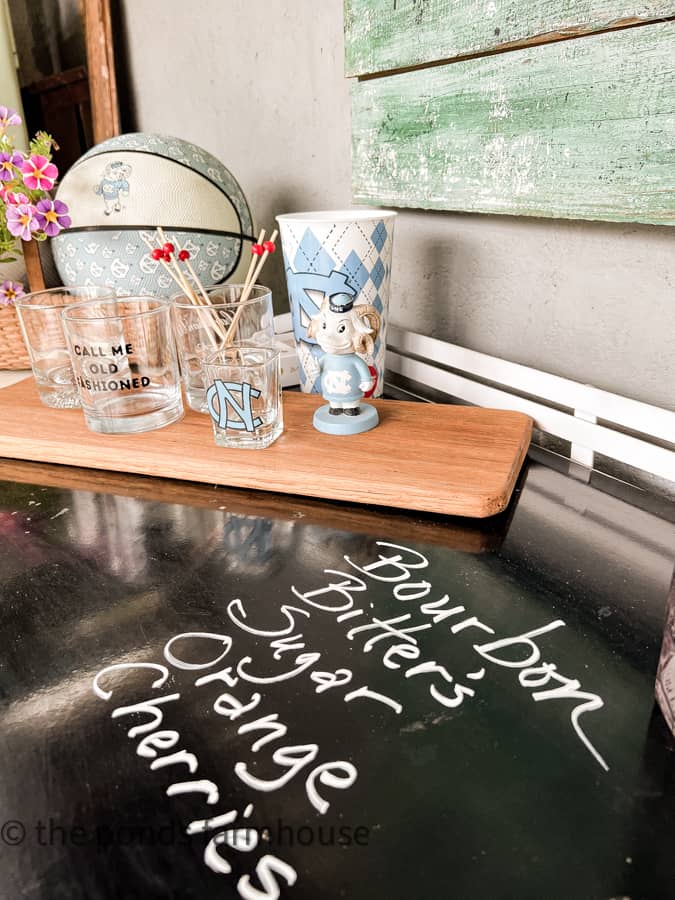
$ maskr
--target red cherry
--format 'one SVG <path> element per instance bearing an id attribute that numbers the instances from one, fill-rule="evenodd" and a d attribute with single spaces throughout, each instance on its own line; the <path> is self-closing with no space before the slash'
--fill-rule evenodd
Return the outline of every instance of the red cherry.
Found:
<path id="1" fill-rule="evenodd" d="M 274 253 L 276 248 L 274 243 L 271 241 L 265 241 L 263 244 L 264 251 L 265 251 L 269 254 L 270 254 Z"/>
<path id="2" fill-rule="evenodd" d="M 251 248 L 251 252 L 253 255 L 260 256 L 263 254 L 263 246 L 259 244 L 254 243 Z"/>
<path id="3" fill-rule="evenodd" d="M 167 251 L 163 251 L 162 256 L 163 261 L 168 262 L 166 263 L 171 262 L 172 258 L 171 253 Z"/>
<path id="4" fill-rule="evenodd" d="M 163 244 L 162 248 L 165 252 L 170 254 L 174 253 L 175 248 L 173 244 L 169 242 L 167 242 Z"/>
<path id="5" fill-rule="evenodd" d="M 163 250 L 159 248 L 154 248 L 151 253 L 152 260 L 153 259 L 157 261 L 161 260 L 163 257 Z"/>
<path id="6" fill-rule="evenodd" d="M 190 254 L 186 249 L 185 251 L 184 249 L 179 251 L 178 255 L 178 259 L 181 261 L 185 261 L 190 259 Z"/>

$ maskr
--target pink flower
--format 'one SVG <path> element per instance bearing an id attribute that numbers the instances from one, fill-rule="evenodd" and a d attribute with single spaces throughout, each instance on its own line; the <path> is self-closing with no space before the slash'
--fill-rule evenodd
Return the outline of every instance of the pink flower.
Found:
<path id="1" fill-rule="evenodd" d="M 15 300 L 22 296 L 24 296 L 25 292 L 22 284 L 8 280 L 5 280 L 0 286 L 0 305 L 8 305 L 13 304 Z"/>
<path id="2" fill-rule="evenodd" d="M 51 190 L 58 175 L 58 168 L 44 156 L 40 155 L 32 155 L 22 163 L 21 168 L 24 183 L 29 190 Z"/>
<path id="3" fill-rule="evenodd" d="M 4 200 L 6 204 L 10 205 L 29 204 L 30 202 L 29 198 L 24 193 L 10 191 L 5 188 L 0 188 L 0 197 Z"/>
<path id="4" fill-rule="evenodd" d="M 5 130 L 7 127 L 21 124 L 22 121 L 19 115 L 13 110 L 5 106 L 0 106 L 0 129 Z"/>
<path id="5" fill-rule="evenodd" d="M 32 233 L 38 229 L 39 225 L 35 217 L 35 208 L 26 202 L 15 206 L 8 206 L 6 209 L 6 218 L 7 228 L 13 236 L 18 237 L 25 241 L 30 241 L 32 237 Z"/>
<path id="6" fill-rule="evenodd" d="M 47 236 L 52 237 L 59 233 L 62 229 L 71 227 L 71 218 L 67 215 L 68 209 L 66 204 L 59 200 L 43 199 L 36 204 L 36 218 L 40 228 Z"/>
<path id="7" fill-rule="evenodd" d="M 0 181 L 10 181 L 14 179 L 15 175 L 14 169 L 20 167 L 23 161 L 23 157 L 21 153 L 17 152 L 0 152 Z"/>

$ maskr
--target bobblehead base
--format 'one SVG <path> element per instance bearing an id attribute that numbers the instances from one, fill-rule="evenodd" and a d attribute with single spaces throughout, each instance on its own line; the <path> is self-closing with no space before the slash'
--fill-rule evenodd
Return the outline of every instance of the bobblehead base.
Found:
<path id="1" fill-rule="evenodd" d="M 313 425 L 318 431 L 333 435 L 348 435 L 359 434 L 371 430 L 379 424 L 379 418 L 376 408 L 370 405 L 361 403 L 358 408 L 359 415 L 331 415 L 329 403 L 320 407 L 314 412 Z"/>

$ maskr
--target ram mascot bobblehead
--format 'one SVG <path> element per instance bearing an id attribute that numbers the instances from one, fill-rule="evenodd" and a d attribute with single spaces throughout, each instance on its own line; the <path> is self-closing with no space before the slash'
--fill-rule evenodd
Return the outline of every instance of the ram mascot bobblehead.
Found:
<path id="1" fill-rule="evenodd" d="M 321 392 L 328 405 L 320 407 L 314 415 L 314 427 L 327 434 L 357 434 L 374 428 L 379 422 L 377 410 L 368 404 L 361 403 L 363 396 L 373 387 L 374 379 L 360 354 L 371 354 L 381 326 L 380 316 L 375 307 L 367 304 L 355 304 L 353 297 L 347 294 L 335 294 L 324 298 L 317 316 L 312 319 L 307 329 L 307 335 L 316 341 L 323 352 L 318 361 L 321 375 Z"/>

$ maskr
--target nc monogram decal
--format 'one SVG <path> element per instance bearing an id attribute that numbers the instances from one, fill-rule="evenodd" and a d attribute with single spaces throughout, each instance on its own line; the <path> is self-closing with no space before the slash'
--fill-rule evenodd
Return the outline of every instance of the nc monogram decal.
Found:
<path id="1" fill-rule="evenodd" d="M 217 380 L 207 389 L 206 398 L 209 412 L 214 422 L 221 428 L 227 428 L 239 431 L 253 432 L 263 424 L 262 418 L 253 415 L 251 400 L 261 397 L 261 392 L 246 382 L 242 384 Z M 218 397 L 218 409 L 215 408 L 214 399 Z"/>
<path id="2" fill-rule="evenodd" d="M 346 395 L 350 393 L 351 387 L 351 376 L 349 371 L 345 370 L 331 370 L 324 374 L 323 382 L 324 386 L 329 393 L 339 395 Z"/>
<path id="3" fill-rule="evenodd" d="M 356 298 L 357 292 L 348 282 L 348 277 L 343 273 L 333 270 L 329 275 L 307 272 L 294 272 L 288 267 L 286 271 L 289 292 L 291 300 L 291 310 L 296 341 L 302 341 L 316 346 L 316 341 L 307 337 L 307 326 L 309 322 L 318 312 L 324 298 L 338 293 L 345 293 Z"/>

